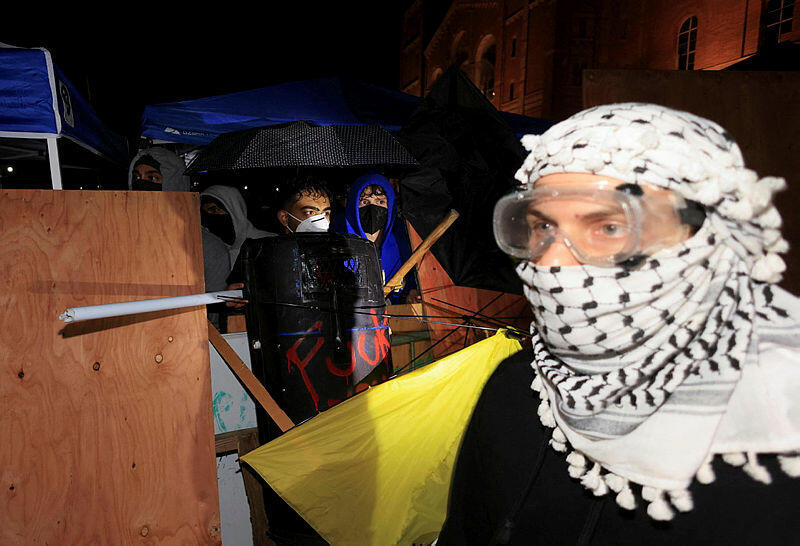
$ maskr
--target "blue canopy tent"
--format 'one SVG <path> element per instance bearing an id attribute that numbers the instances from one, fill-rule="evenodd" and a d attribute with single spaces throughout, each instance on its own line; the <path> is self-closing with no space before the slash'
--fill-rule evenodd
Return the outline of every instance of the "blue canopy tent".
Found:
<path id="1" fill-rule="evenodd" d="M 184 101 L 146 106 L 143 116 L 141 134 L 157 141 L 207 146 L 217 135 L 239 130 L 303 120 L 321 125 L 344 124 L 378 124 L 394 134 L 408 121 L 421 102 L 422 98 L 364 83 L 343 78 L 321 78 L 286 83 L 248 91 Z M 552 124 L 548 121 L 507 113 L 500 113 L 517 134 L 540 133 Z"/>
<path id="2" fill-rule="evenodd" d="M 4 139 L 0 145 L 0 157 L 7 159 L 21 159 L 41 155 L 38 146 L 24 146 L 21 140 L 19 146 L 9 145 L 6 139 L 23 139 L 46 145 L 53 189 L 62 189 L 62 180 L 57 141 L 62 136 L 95 154 L 121 166 L 127 163 L 127 151 L 124 139 L 106 128 L 88 103 L 52 61 L 50 53 L 44 49 L 26 49 L 0 44 L 0 138 Z"/>

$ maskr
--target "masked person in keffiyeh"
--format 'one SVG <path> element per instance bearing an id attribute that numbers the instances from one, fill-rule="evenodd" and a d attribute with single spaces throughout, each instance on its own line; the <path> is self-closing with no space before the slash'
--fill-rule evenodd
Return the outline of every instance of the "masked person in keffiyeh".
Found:
<path id="1" fill-rule="evenodd" d="M 522 138 L 530 153 L 517 175 L 525 188 L 500 200 L 495 209 L 494 228 L 499 247 L 521 261 L 517 269 L 534 312 L 532 352 L 523 351 L 500 366 L 485 387 L 462 444 L 451 493 L 448 516 L 438 544 L 796 543 L 799 539 L 800 461 L 800 300 L 774 285 L 782 276 L 787 245 L 780 235 L 781 218 L 772 203 L 773 193 L 786 186 L 782 178 L 760 178 L 744 166 L 742 154 L 730 134 L 710 120 L 656 105 L 628 103 L 597 107 L 579 113 L 539 135 Z"/>

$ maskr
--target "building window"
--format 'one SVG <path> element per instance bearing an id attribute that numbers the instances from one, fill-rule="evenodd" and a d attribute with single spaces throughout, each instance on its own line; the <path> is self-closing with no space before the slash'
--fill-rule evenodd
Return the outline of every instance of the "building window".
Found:
<path id="1" fill-rule="evenodd" d="M 514 84 L 512 81 L 509 86 L 509 100 L 514 100 L 515 96 L 515 93 Z"/>
<path id="2" fill-rule="evenodd" d="M 694 70 L 694 64 L 697 36 L 697 16 L 692 16 L 684 21 L 680 28 L 678 39 L 678 70 Z"/>
<path id="3" fill-rule="evenodd" d="M 510 55 L 512 58 L 516 57 L 517 43 L 516 37 L 515 39 L 514 37 L 511 42 L 511 51 Z"/>
<path id="4" fill-rule="evenodd" d="M 765 44 L 774 45 L 780 41 L 781 36 L 791 31 L 792 27 L 794 0 L 767 0 L 764 10 Z"/>
<path id="5" fill-rule="evenodd" d="M 476 81 L 477 85 L 489 100 L 493 100 L 495 96 L 495 77 L 496 47 L 495 40 L 492 35 L 487 35 L 482 39 L 478 49 L 478 58 L 476 75 L 477 79 Z"/>
<path id="6" fill-rule="evenodd" d="M 427 87 L 428 91 L 436 83 L 443 73 L 443 70 L 438 67 L 434 69 L 430 78 L 430 82 Z"/>

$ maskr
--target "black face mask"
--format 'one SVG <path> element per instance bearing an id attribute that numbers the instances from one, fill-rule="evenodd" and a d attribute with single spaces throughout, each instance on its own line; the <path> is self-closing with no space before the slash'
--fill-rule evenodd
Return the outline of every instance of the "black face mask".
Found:
<path id="1" fill-rule="evenodd" d="M 160 183 L 153 182 L 140 179 L 134 179 L 132 182 L 132 191 L 161 191 L 163 187 Z"/>
<path id="2" fill-rule="evenodd" d="M 388 208 L 373 204 L 370 204 L 359 208 L 359 215 L 362 228 L 366 234 L 372 234 L 384 228 L 387 222 L 388 216 Z"/>
<path id="3" fill-rule="evenodd" d="M 211 214 L 201 210 L 201 224 L 212 233 L 220 238 L 224 242 L 229 245 L 233 244 L 236 236 L 234 226 L 230 214 Z"/>

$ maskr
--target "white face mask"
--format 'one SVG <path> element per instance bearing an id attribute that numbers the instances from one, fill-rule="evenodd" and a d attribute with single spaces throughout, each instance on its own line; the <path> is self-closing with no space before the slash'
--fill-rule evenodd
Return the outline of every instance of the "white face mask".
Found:
<path id="1" fill-rule="evenodd" d="M 296 233 L 307 232 L 327 232 L 330 224 L 327 214 L 323 213 L 311 216 L 302 221 L 287 211 L 287 214 L 296 220 L 300 222 L 295 231 Z M 286 227 L 291 231 L 292 228 Z"/>

